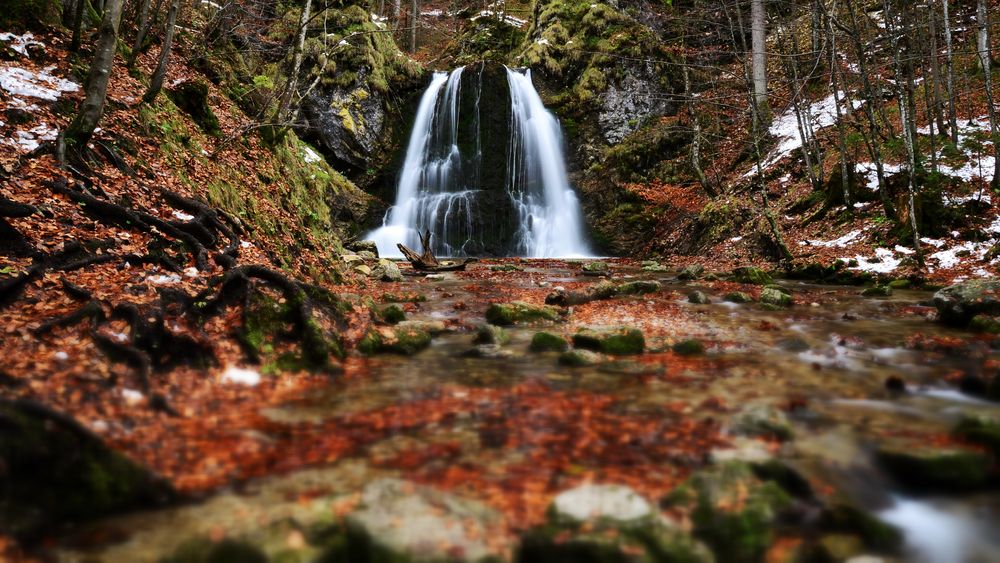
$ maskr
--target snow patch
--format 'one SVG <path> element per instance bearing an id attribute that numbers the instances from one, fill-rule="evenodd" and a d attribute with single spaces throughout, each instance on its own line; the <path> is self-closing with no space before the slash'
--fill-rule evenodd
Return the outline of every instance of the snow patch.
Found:
<path id="1" fill-rule="evenodd" d="M 778 140 L 778 144 L 768 155 L 761 164 L 762 169 L 767 169 L 803 146 L 803 142 L 799 129 L 799 119 L 794 107 L 773 120 L 767 132 Z M 808 114 L 811 118 L 813 131 L 828 127 L 836 123 L 836 100 L 838 96 L 842 104 L 846 96 L 844 92 L 839 92 L 836 98 L 833 94 L 808 106 Z M 860 107 L 863 102 L 856 100 L 851 103 L 855 109 Z M 756 173 L 756 167 L 743 176 L 750 177 Z M 804 120 L 807 111 L 802 111 Z"/>
<path id="2" fill-rule="evenodd" d="M 149 276 L 146 280 L 156 285 L 161 285 L 172 284 L 181 282 L 181 278 L 176 274 L 172 274 L 168 275 L 157 275 Z"/>
<path id="3" fill-rule="evenodd" d="M 900 264 L 902 260 L 895 257 L 894 251 L 884 248 L 876 248 L 874 258 L 863 257 L 859 255 L 853 259 L 857 261 L 858 265 L 849 269 L 875 273 L 888 273 L 894 271 Z M 913 253 L 913 250 L 905 249 L 909 252 L 903 252 L 903 254 Z"/>
<path id="4" fill-rule="evenodd" d="M 175 210 L 172 215 L 177 219 L 184 221 L 189 221 L 195 218 L 193 217 L 195 216 Z"/>
<path id="5" fill-rule="evenodd" d="M 230 366 L 228 366 L 221 376 L 221 382 L 250 386 L 255 386 L 259 384 L 261 380 L 261 376 L 257 371 Z"/>
<path id="6" fill-rule="evenodd" d="M 0 68 L 0 88 L 15 98 L 22 97 L 28 97 L 51 101 L 55 101 L 65 92 L 74 92 L 79 90 L 80 86 L 74 82 L 57 77 L 50 73 L 56 68 L 50 65 L 37 73 L 20 67 L 10 67 Z M 22 99 L 21 103 L 25 103 Z"/>
<path id="7" fill-rule="evenodd" d="M 28 56 L 28 48 L 32 46 L 45 47 L 44 43 L 35 40 L 32 33 L 29 32 L 19 36 L 13 33 L 0 33 L 0 41 L 11 43 L 10 48 L 21 55 Z"/>
<path id="8" fill-rule="evenodd" d="M 311 147 L 305 146 L 303 148 L 303 158 L 305 162 L 310 164 L 319 162 L 324 159 L 314 150 Z"/>
<path id="9" fill-rule="evenodd" d="M 836 239 L 828 241 L 816 240 L 812 240 L 800 241 L 799 245 L 807 245 L 823 247 L 834 247 L 843 248 L 857 241 L 863 232 L 863 229 L 859 229 L 850 232 Z"/>

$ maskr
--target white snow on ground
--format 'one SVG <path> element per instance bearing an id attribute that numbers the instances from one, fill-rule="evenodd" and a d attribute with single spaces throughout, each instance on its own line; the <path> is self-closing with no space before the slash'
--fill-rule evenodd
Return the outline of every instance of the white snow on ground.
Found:
<path id="1" fill-rule="evenodd" d="M 432 9 L 434 10 L 421 11 L 420 14 L 422 16 L 433 17 L 438 18 L 436 17 L 441 17 L 444 15 L 444 11 L 440 9 Z"/>
<path id="2" fill-rule="evenodd" d="M 864 230 L 860 229 L 849 232 L 843 236 L 833 240 L 828 241 L 816 240 L 812 240 L 800 241 L 799 244 L 804 246 L 807 245 L 823 247 L 834 247 L 843 248 L 852 243 L 857 242 Z"/>
<path id="3" fill-rule="evenodd" d="M 896 258 L 895 253 L 891 250 L 884 248 L 877 248 L 875 251 L 875 258 L 868 258 L 860 255 L 853 258 L 858 261 L 858 266 L 850 268 L 851 269 L 875 273 L 888 273 L 894 271 L 901 264 L 901 259 Z M 912 253 L 912 250 L 906 249 L 905 254 Z"/>
<path id="4" fill-rule="evenodd" d="M 535 41 L 536 44 L 541 45 L 549 45 L 550 43 L 548 39 L 547 38 L 543 38 Z"/>
<path id="5" fill-rule="evenodd" d="M 173 212 L 173 216 L 177 219 L 184 221 L 189 221 L 195 218 L 193 217 L 195 216 L 175 210 Z"/>
<path id="6" fill-rule="evenodd" d="M 929 256 L 929 261 L 932 265 L 936 260 L 938 268 L 945 269 L 949 269 L 959 265 L 961 262 L 970 260 L 975 261 L 981 261 L 992 246 L 992 243 L 965 242 L 951 248 L 934 253 Z M 995 259 L 993 263 L 998 262 Z"/>
<path id="7" fill-rule="evenodd" d="M 306 163 L 314 163 L 319 162 L 323 159 L 317 152 L 310 147 L 306 146 L 303 149 L 303 158 Z"/>
<path id="8" fill-rule="evenodd" d="M 955 167 L 939 164 L 938 169 L 942 174 L 968 181 L 978 177 L 987 182 L 992 181 L 995 165 L 995 158 L 992 154 L 992 142 L 988 138 L 990 128 L 988 116 L 982 116 L 975 119 L 967 120 L 959 120 L 958 129 L 958 147 L 963 153 L 966 160 L 965 164 Z M 930 135 L 931 131 L 930 126 L 917 128 L 917 133 L 923 135 Z M 981 145 L 984 150 L 972 148 L 976 145 Z"/>
<path id="9" fill-rule="evenodd" d="M 56 67 L 50 66 L 37 73 L 20 67 L 10 67 L 0 68 L 0 87 L 15 98 L 28 97 L 51 101 L 57 100 L 63 92 L 72 92 L 80 90 L 80 86 L 74 82 L 57 77 L 50 74 Z"/>
<path id="10" fill-rule="evenodd" d="M 778 144 L 767 156 L 762 163 L 762 168 L 767 169 L 800 148 L 803 143 L 799 130 L 799 122 L 794 107 L 773 120 L 768 133 L 778 139 Z M 832 94 L 826 98 L 810 105 L 809 110 L 814 131 L 836 124 L 836 115 L 835 98 Z M 858 108 L 862 105 L 859 100 L 852 101 L 854 108 Z M 756 167 L 743 176 L 748 177 L 755 175 Z M 844 92 L 839 92 L 838 95 L 842 102 L 845 96 Z"/>
<path id="11" fill-rule="evenodd" d="M 256 371 L 230 366 L 228 366 L 220 378 L 223 383 L 230 383 L 251 386 L 255 386 L 259 384 L 261 380 L 261 375 Z"/>
<path id="12" fill-rule="evenodd" d="M 874 163 L 868 162 L 856 163 L 855 168 L 856 172 L 866 178 L 866 186 L 873 191 L 877 191 L 879 187 L 877 169 Z M 887 177 L 900 172 L 903 168 L 902 166 L 893 164 L 883 164 L 883 174 Z"/>
<path id="13" fill-rule="evenodd" d="M 41 142 L 55 140 L 57 136 L 58 132 L 43 122 L 39 125 L 27 131 L 16 131 L 13 137 L 7 140 L 8 143 L 16 145 L 29 152 L 35 150 L 40 146 Z"/>
<path id="14" fill-rule="evenodd" d="M 503 22 L 515 27 L 522 28 L 528 23 L 526 20 L 497 11 L 493 9 L 487 9 L 481 11 L 478 15 L 472 18 L 473 21 L 486 17 L 493 18 L 500 18 Z"/>
<path id="15" fill-rule="evenodd" d="M 29 32 L 21 36 L 11 33 L 0 33 L 0 41 L 9 42 L 11 49 L 25 56 L 29 56 L 27 51 L 30 46 L 38 46 L 44 48 L 44 43 L 35 40 L 33 34 Z"/>

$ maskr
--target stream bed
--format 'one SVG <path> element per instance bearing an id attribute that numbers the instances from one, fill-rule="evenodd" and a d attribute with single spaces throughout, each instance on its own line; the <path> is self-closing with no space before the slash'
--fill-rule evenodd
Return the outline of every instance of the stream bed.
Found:
<path id="1" fill-rule="evenodd" d="M 349 442 L 327 461 L 317 459 L 309 468 L 245 482 L 195 503 L 113 518 L 70 535 L 59 552 L 64 560 L 145 561 L 176 554 L 176 560 L 223 561 L 204 556 L 205 545 L 246 542 L 273 559 L 307 561 L 325 553 L 318 522 L 333 530 L 350 520 L 344 546 L 360 533 L 386 543 L 379 561 L 398 549 L 414 558 L 546 560 L 542 548 L 525 548 L 522 539 L 553 523 L 554 514 L 577 510 L 624 522 L 629 511 L 707 542 L 716 560 L 847 560 L 867 555 L 895 561 L 971 562 L 1000 560 L 1000 501 L 995 465 L 967 470 L 988 473 L 989 484 L 970 483 L 961 473 L 927 483 L 915 477 L 926 468 L 906 465 L 915 451 L 932 456 L 970 453 L 958 461 L 986 459 L 981 448 L 955 438 L 952 430 L 966 418 L 1000 418 L 1000 404 L 961 391 L 957 382 L 997 369 L 1000 353 L 990 340 L 932 322 L 931 292 L 898 290 L 885 297 L 861 297 L 860 288 L 777 281 L 795 302 L 788 308 L 726 301 L 724 296 L 740 290 L 756 300 L 761 287 L 727 281 L 679 280 L 676 273 L 643 271 L 635 262 L 613 260 L 607 277 L 617 284 L 644 279 L 662 284 L 651 292 L 591 301 L 570 307 L 561 320 L 506 326 L 502 344 L 473 343 L 490 303 L 523 301 L 540 306 L 556 288 L 580 292 L 602 279 L 580 275 L 580 261 L 508 260 L 481 263 L 430 279 L 413 277 L 387 288 L 386 294 L 424 296 L 402 304 L 408 323 L 438 333 L 427 348 L 412 355 L 384 353 L 348 360 L 345 374 L 325 387 L 260 412 L 270 424 L 260 440 L 291 439 L 289 455 L 343 438 Z M 688 510 L 675 492 L 703 482 L 691 477 L 726 463 L 753 466 L 752 488 L 769 479 L 783 486 L 781 509 L 754 536 L 724 528 L 741 547 L 734 552 L 700 519 L 703 509 Z M 582 327 L 599 331 L 626 326 L 643 331 L 645 353 L 635 355 L 596 354 L 573 366 L 560 351 L 530 351 L 535 334 L 543 330 L 569 341 Z M 899 541 L 881 541 L 865 519 L 896 526 Z M 581 528 L 571 526 L 554 544 L 577 541 Z M 594 485 L 616 485 L 636 498 L 618 499 L 618 489 L 586 489 Z M 360 560 L 342 545 L 333 560 Z M 757 493 L 738 484 L 740 505 Z M 691 303 L 691 292 L 700 290 L 710 303 Z M 644 554 L 633 560 L 670 560 Z"/>

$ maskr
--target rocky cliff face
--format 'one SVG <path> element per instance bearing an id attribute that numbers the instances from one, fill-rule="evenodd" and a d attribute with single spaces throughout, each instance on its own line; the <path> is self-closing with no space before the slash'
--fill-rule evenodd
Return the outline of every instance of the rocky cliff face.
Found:
<path id="1" fill-rule="evenodd" d="M 420 87 L 425 71 L 398 49 L 389 33 L 384 33 L 386 25 L 360 5 L 349 5 L 343 8 L 329 9 L 322 15 L 332 33 L 319 33 L 308 38 L 305 48 L 305 63 L 306 83 L 313 86 L 302 101 L 301 116 L 305 129 L 304 136 L 317 144 L 332 165 L 356 178 L 370 169 L 384 165 L 390 148 L 409 127 L 401 118 L 406 109 L 397 105 L 397 100 L 405 100 Z"/>

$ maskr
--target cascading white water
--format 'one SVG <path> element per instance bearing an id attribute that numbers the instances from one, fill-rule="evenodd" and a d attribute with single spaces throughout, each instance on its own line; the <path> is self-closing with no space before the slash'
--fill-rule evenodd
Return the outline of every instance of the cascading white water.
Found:
<path id="1" fill-rule="evenodd" d="M 562 138 L 557 120 L 544 107 L 531 82 L 530 71 L 523 74 L 507 69 L 511 106 L 506 188 L 513 210 L 516 232 L 502 226 L 502 211 L 480 202 L 479 167 L 483 158 L 500 158 L 504 155 L 483 155 L 479 129 L 479 103 L 482 92 L 482 74 L 475 99 L 472 119 L 475 142 L 475 155 L 462 155 L 459 147 L 462 67 L 449 73 L 437 72 L 421 98 L 397 187 L 396 201 L 386 214 L 382 226 L 368 234 L 367 238 L 376 242 L 381 256 L 401 257 L 396 244 L 401 243 L 415 249 L 419 244 L 419 230 L 430 229 L 436 253 L 440 255 L 464 255 L 468 247 L 483 248 L 485 239 L 503 238 L 505 253 L 529 257 L 572 257 L 589 255 L 583 232 L 580 205 L 567 179 L 562 149 Z M 483 233 L 491 228 L 506 229 L 507 233 Z"/>
<path id="2" fill-rule="evenodd" d="M 512 120 L 510 150 L 508 158 L 508 190 L 518 213 L 519 227 L 515 237 L 515 254 L 531 257 L 582 257 L 590 254 L 584 237 L 580 205 L 569 183 L 563 154 L 561 129 L 555 117 L 546 110 L 531 80 L 530 69 L 521 74 L 507 67 L 507 74 L 512 105 Z"/>

